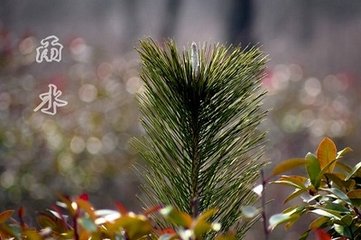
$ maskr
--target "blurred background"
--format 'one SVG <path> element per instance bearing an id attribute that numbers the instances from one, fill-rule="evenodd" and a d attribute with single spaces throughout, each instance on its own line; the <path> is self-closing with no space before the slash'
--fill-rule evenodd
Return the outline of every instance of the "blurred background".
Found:
<path id="1" fill-rule="evenodd" d="M 315 151 L 318 142 L 325 136 L 333 138 L 339 147 L 350 146 L 355 150 L 347 160 L 350 164 L 357 162 L 361 154 L 359 149 L 361 112 L 361 68 L 360 64 L 361 48 L 361 0 L 296 0 L 292 1 L 230 0 L 221 1 L 211 0 L 115 0 L 59 1 L 37 0 L 28 1 L 12 0 L 0 0 L 0 197 L 1 209 L 24 206 L 31 212 L 50 206 L 56 199 L 56 193 L 65 193 L 71 195 L 87 192 L 97 207 L 112 208 L 114 201 L 121 201 L 128 209 L 140 210 L 141 206 L 135 195 L 142 194 L 138 188 L 140 180 L 133 172 L 132 167 L 137 158 L 128 145 L 129 138 L 142 134 L 135 95 L 142 87 L 139 77 L 139 61 L 135 49 L 139 39 L 150 36 L 159 42 L 172 37 L 181 47 L 193 41 L 215 43 L 258 44 L 270 58 L 264 85 L 268 92 L 264 107 L 271 110 L 262 127 L 269 132 L 265 159 L 273 163 L 265 170 L 268 174 L 273 165 L 282 160 L 292 157 L 302 157 L 309 151 Z M 55 84 L 63 93 L 61 98 L 69 102 L 68 106 L 59 109 L 55 117 L 32 111 L 40 103 L 39 94 L 47 91 L 49 82 Z M 35 55 L 41 39 L 55 34 L 64 46 L 62 63 L 35 63 Z M 267 189 L 268 199 L 274 199 L 268 210 L 268 215 L 279 212 L 283 207 L 281 203 L 291 189 L 271 187 Z M 281 227 L 272 234 L 272 239 L 298 239 L 299 234 L 307 227 L 306 222 L 302 222 L 285 232 Z M 261 225 L 255 225 L 247 236 L 248 240 L 261 239 Z"/>

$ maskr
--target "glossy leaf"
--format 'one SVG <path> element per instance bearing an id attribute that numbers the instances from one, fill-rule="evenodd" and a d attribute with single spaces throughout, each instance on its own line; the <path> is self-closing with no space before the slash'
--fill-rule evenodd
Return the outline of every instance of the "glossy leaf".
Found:
<path id="1" fill-rule="evenodd" d="M 330 167 L 335 166 L 338 160 L 339 159 L 335 159 L 327 163 L 327 165 L 325 167 L 321 168 L 321 171 L 319 175 L 320 175 L 320 179 L 321 178 L 327 173 L 331 173 L 334 171 L 331 172 L 330 170 Z"/>
<path id="2" fill-rule="evenodd" d="M 329 222 L 329 219 L 326 217 L 322 217 L 324 216 L 320 217 L 319 217 L 313 220 L 309 225 L 309 229 L 316 229 L 321 228 L 322 224 L 323 226 L 324 224 Z"/>
<path id="3" fill-rule="evenodd" d="M 346 225 L 346 226 L 350 226 L 351 225 L 353 221 L 353 217 L 350 215 L 346 215 L 341 218 L 342 223 Z"/>
<path id="4" fill-rule="evenodd" d="M 286 203 L 295 198 L 308 191 L 306 190 L 308 189 L 304 188 L 302 189 L 296 189 L 294 192 L 287 196 L 287 197 L 284 201 L 284 203 Z"/>
<path id="5" fill-rule="evenodd" d="M 160 213 L 167 219 L 174 224 L 187 228 L 190 228 L 192 223 L 192 218 L 187 214 L 183 212 L 179 211 L 174 208 L 170 206 L 168 206 L 160 210 Z"/>
<path id="6" fill-rule="evenodd" d="M 336 157 L 337 159 L 341 158 L 348 153 L 354 151 L 349 147 L 347 147 L 337 152 L 337 157 Z"/>
<path id="7" fill-rule="evenodd" d="M 320 143 L 317 149 L 316 154 L 317 158 L 319 161 L 321 169 L 323 169 L 332 161 L 336 159 L 337 153 L 337 149 L 335 144 L 331 139 L 326 137 Z M 326 169 L 326 172 L 333 172 L 334 166 L 335 168 L 335 163 L 331 165 Z"/>
<path id="8" fill-rule="evenodd" d="M 348 227 L 338 224 L 334 224 L 334 228 L 336 232 L 340 234 L 340 235 L 351 239 L 353 238 L 352 234 L 349 229 Z"/>
<path id="9" fill-rule="evenodd" d="M 349 198 L 345 193 L 340 190 L 336 188 L 322 188 L 322 190 L 333 194 L 338 198 L 343 201 L 351 205 L 351 202 Z"/>
<path id="10" fill-rule="evenodd" d="M 330 218 L 335 218 L 333 219 L 341 220 L 341 216 L 339 212 L 325 208 L 319 208 L 309 211 L 318 215 Z"/>
<path id="11" fill-rule="evenodd" d="M 324 176 L 329 180 L 327 181 L 331 181 L 341 189 L 342 189 L 346 186 L 346 182 L 342 179 L 346 178 L 342 176 L 343 175 L 332 173 L 325 173 Z"/>
<path id="12" fill-rule="evenodd" d="M 299 218 L 300 214 L 304 209 L 303 207 L 293 207 L 286 210 L 282 213 L 276 214 L 271 216 L 269 220 L 269 225 L 270 229 L 274 229 L 277 226 L 284 223 L 291 222 L 294 220 Z"/>
<path id="13" fill-rule="evenodd" d="M 313 186 L 317 189 L 320 185 L 320 174 L 321 170 L 319 161 L 314 154 L 310 153 L 308 153 L 305 158 L 306 160 L 306 169 L 309 176 L 311 182 Z"/>
<path id="14" fill-rule="evenodd" d="M 304 165 L 306 162 L 304 158 L 294 158 L 290 159 L 283 161 L 275 166 L 272 172 L 272 173 L 274 176 L 293 169 L 300 166 Z"/>
<path id="15" fill-rule="evenodd" d="M 359 163 L 354 166 L 356 167 L 353 167 L 351 171 L 347 176 L 345 180 L 347 181 L 348 180 L 352 177 L 357 174 L 357 173 L 361 168 L 361 162 L 359 162 Z"/>
<path id="16" fill-rule="evenodd" d="M 115 220 L 113 224 L 111 225 L 110 229 L 112 232 L 116 232 L 118 230 L 124 230 L 127 235 L 130 239 L 137 239 L 151 233 L 152 229 L 151 223 L 147 220 L 147 218 L 143 215 L 128 214 L 128 215 L 120 217 L 119 219 Z"/>
<path id="17" fill-rule="evenodd" d="M 295 215 L 291 215 L 286 213 L 279 213 L 281 214 L 276 214 L 271 216 L 269 220 L 269 226 L 272 230 L 277 226 L 281 224 L 285 223 L 297 218 L 299 217 Z"/>
<path id="18" fill-rule="evenodd" d="M 306 240 L 308 238 L 310 231 L 311 230 L 309 230 L 305 231 L 300 237 L 299 240 Z"/>
<path id="19" fill-rule="evenodd" d="M 283 175 L 277 180 L 273 182 L 279 184 L 284 184 L 292 186 L 296 188 L 305 189 L 305 184 L 307 180 L 308 179 L 302 176 L 293 175 L 289 176 L 285 175 Z"/>
<path id="20" fill-rule="evenodd" d="M 350 214 L 350 209 L 343 202 L 339 200 L 335 200 L 335 201 L 330 200 L 330 201 L 325 202 L 323 205 L 325 208 L 339 212 L 342 215 L 346 214 Z"/>

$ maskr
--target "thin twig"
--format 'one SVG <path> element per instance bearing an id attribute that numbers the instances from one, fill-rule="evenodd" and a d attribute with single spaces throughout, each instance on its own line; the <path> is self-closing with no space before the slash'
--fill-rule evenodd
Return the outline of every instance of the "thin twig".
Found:
<path id="1" fill-rule="evenodd" d="M 263 222 L 263 226 L 265 238 L 265 240 L 268 240 L 270 232 L 267 225 L 266 207 L 266 198 L 265 191 L 267 182 L 264 176 L 264 172 L 262 168 L 261 170 L 261 174 L 262 186 L 261 200 L 262 208 L 262 212 L 261 214 Z"/>

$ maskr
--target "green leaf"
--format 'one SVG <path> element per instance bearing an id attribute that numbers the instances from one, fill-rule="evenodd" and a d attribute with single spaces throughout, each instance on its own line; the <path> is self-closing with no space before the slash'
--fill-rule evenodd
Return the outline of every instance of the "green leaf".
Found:
<path id="1" fill-rule="evenodd" d="M 320 185 L 320 174 L 321 170 L 319 161 L 314 154 L 310 153 L 308 153 L 305 158 L 306 160 L 306 169 L 309 176 L 311 182 L 313 186 L 317 189 Z"/>
<path id="2" fill-rule="evenodd" d="M 278 175 L 286 171 L 288 171 L 300 166 L 304 165 L 306 162 L 304 158 L 293 158 L 280 162 L 282 163 L 277 164 L 272 171 L 272 175 Z"/>
<path id="3" fill-rule="evenodd" d="M 316 152 L 317 158 L 319 161 L 319 162 L 321 169 L 323 169 L 327 166 L 326 172 L 333 172 L 333 170 L 335 166 L 335 164 L 328 165 L 330 162 L 336 159 L 337 149 L 335 144 L 331 139 L 326 137 L 320 143 L 318 147 Z"/>
<path id="4" fill-rule="evenodd" d="M 308 179 L 302 176 L 292 175 L 290 176 L 286 175 L 282 175 L 279 179 L 271 183 L 280 184 L 284 184 L 292 186 L 296 188 L 302 189 L 306 189 L 305 184 L 307 180 Z"/>
<path id="5" fill-rule="evenodd" d="M 296 189 L 294 192 L 287 196 L 288 197 L 284 200 L 284 204 L 297 197 L 306 192 L 307 192 L 307 189 L 305 188 L 301 189 Z"/>
<path id="6" fill-rule="evenodd" d="M 295 215 L 291 215 L 286 213 L 279 213 L 281 214 L 276 214 L 271 216 L 269 220 L 269 226 L 272 230 L 277 226 L 284 223 L 291 221 L 298 218 L 299 217 Z"/>
<path id="7" fill-rule="evenodd" d="M 164 217 L 174 224 L 181 227 L 190 228 L 192 223 L 192 217 L 187 214 L 183 212 L 177 210 L 171 206 L 167 206 L 159 211 Z"/>
<path id="8" fill-rule="evenodd" d="M 325 201 L 324 207 L 328 209 L 336 211 L 340 213 L 341 214 L 350 214 L 350 212 L 349 208 L 345 206 L 344 202 L 340 200 L 332 201 L 328 199 L 330 201 Z"/>
<path id="9" fill-rule="evenodd" d="M 351 171 L 347 176 L 345 180 L 347 181 L 348 180 L 356 174 L 358 173 L 358 172 L 361 168 L 361 162 L 359 162 L 359 163 L 354 166 L 356 167 L 353 167 Z"/>
<path id="10" fill-rule="evenodd" d="M 129 215 L 123 215 L 119 218 L 115 220 L 110 224 L 107 225 L 107 230 L 112 233 L 118 232 L 121 230 L 125 231 L 125 232 L 129 238 L 130 239 L 138 239 L 151 233 L 152 229 L 153 229 L 151 224 L 149 220 L 143 215 L 127 214 Z"/>
<path id="11" fill-rule="evenodd" d="M 300 237 L 299 240 L 306 240 L 308 238 L 310 231 L 311 230 L 309 230 L 305 231 Z"/>
<path id="12" fill-rule="evenodd" d="M 335 218 L 333 219 L 341 220 L 341 216 L 339 212 L 325 208 L 318 207 L 315 209 L 309 211 L 318 215 L 330 218 Z"/>
<path id="13" fill-rule="evenodd" d="M 348 237 L 346 238 L 352 239 L 353 237 L 352 233 L 351 233 L 349 228 L 339 224 L 334 224 L 334 228 L 336 232 L 340 234 L 341 236 Z"/>
<path id="14" fill-rule="evenodd" d="M 321 190 L 331 193 L 337 197 L 339 199 L 351 205 L 352 204 L 349 198 L 345 193 L 340 190 L 336 188 L 322 188 L 319 190 Z"/>
<path id="15" fill-rule="evenodd" d="M 315 229 L 322 228 L 320 227 L 326 223 L 328 223 L 329 219 L 326 217 L 322 217 L 324 216 L 320 217 L 319 217 L 313 220 L 309 225 L 309 229 Z"/>
<path id="16" fill-rule="evenodd" d="M 346 182 L 343 180 L 341 179 L 343 178 L 342 175 L 333 173 L 325 173 L 324 175 L 330 182 L 330 180 L 341 189 L 345 187 L 346 186 Z"/>
<path id="17" fill-rule="evenodd" d="M 330 173 L 331 173 L 330 168 L 332 165 L 334 169 L 334 165 L 335 166 L 337 161 L 339 160 L 337 159 L 335 159 L 327 163 L 327 165 L 323 168 L 322 169 L 319 175 L 320 175 L 319 177 L 321 178 L 325 175 L 323 174 Z"/>
<path id="18" fill-rule="evenodd" d="M 292 207 L 287 209 L 282 213 L 276 214 L 271 216 L 269 220 L 269 226 L 272 230 L 277 226 L 281 224 L 290 222 L 291 224 L 300 217 L 300 213 L 305 210 L 304 209 L 303 207 Z"/>
<path id="19" fill-rule="evenodd" d="M 346 215 L 342 217 L 341 220 L 346 226 L 350 226 L 352 224 L 353 220 L 353 219 L 352 215 Z"/>

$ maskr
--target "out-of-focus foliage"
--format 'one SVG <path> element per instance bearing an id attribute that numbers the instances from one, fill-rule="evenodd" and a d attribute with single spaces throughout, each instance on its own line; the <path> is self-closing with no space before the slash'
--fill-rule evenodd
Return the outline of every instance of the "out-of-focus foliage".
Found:
<path id="1" fill-rule="evenodd" d="M 343 73 L 330 74 L 322 78 L 308 76 L 306 71 L 301 66 L 295 64 L 279 65 L 269 70 L 268 76 L 264 79 L 263 83 L 268 92 L 265 103 L 266 107 L 272 108 L 264 126 L 270 133 L 269 150 L 269 158 L 276 162 L 293 154 L 300 154 L 316 144 L 322 137 L 326 135 L 338 140 L 342 139 L 347 142 L 352 143 L 357 141 L 358 137 L 355 133 L 360 121 L 360 109 L 359 104 L 361 100 L 360 90 L 359 86 L 351 74 Z"/>
<path id="2" fill-rule="evenodd" d="M 25 210 L 21 207 L 17 212 L 17 218 L 13 217 L 15 212 L 12 210 L 7 210 L 0 213 L 0 237 L 8 239 L 27 239 L 31 240 L 50 239 L 73 239 L 77 240 L 100 239 L 121 239 L 134 240 L 138 239 L 187 240 L 201 240 L 206 233 L 219 231 L 220 227 L 219 223 L 208 221 L 217 212 L 211 209 L 202 213 L 194 219 L 189 215 L 183 212 L 177 210 L 170 206 L 166 207 L 155 207 L 141 214 L 137 214 L 127 211 L 121 204 L 117 204 L 117 210 L 112 210 L 104 209 L 96 210 L 90 202 L 86 193 L 74 198 L 65 196 L 61 196 L 60 201 L 51 209 L 39 213 L 36 218 L 36 226 L 32 226 L 25 221 Z M 163 217 L 172 227 L 164 229 L 156 227 L 153 221 L 153 217 Z M 235 240 L 234 236 L 231 233 L 226 235 L 218 235 L 213 239 L 224 240 Z"/>
<path id="3" fill-rule="evenodd" d="M 54 192 L 63 192 L 74 194 L 85 191 L 98 196 L 104 201 L 107 197 L 120 199 L 127 204 L 126 197 L 135 195 L 134 179 L 129 170 L 135 155 L 128 150 L 127 143 L 129 137 L 139 134 L 138 113 L 134 95 L 141 87 L 137 69 L 137 62 L 119 58 L 109 62 L 98 62 L 102 55 L 80 38 L 74 38 L 67 42 L 61 40 L 64 45 L 63 61 L 59 63 L 46 63 L 36 64 L 35 59 L 35 48 L 40 44 L 40 40 L 29 34 L 16 41 L 10 33 L 2 30 L 0 34 L 0 195 L 0 201 L 4 207 L 20 203 L 36 208 L 51 201 Z M 46 115 L 40 112 L 33 112 L 34 108 L 40 103 L 39 94 L 46 92 L 48 83 L 54 83 L 63 93 L 61 98 L 68 101 L 68 105 L 59 109 L 55 116 Z M 32 204 L 31 199 L 36 200 L 36 204 Z"/>
<path id="4" fill-rule="evenodd" d="M 348 166 L 341 158 L 352 149 L 348 148 L 338 151 L 334 142 L 329 138 L 324 138 L 319 145 L 316 151 L 316 154 L 308 153 L 305 158 L 290 159 L 280 163 L 273 170 L 273 175 L 278 175 L 284 172 L 300 166 L 304 167 L 306 171 L 306 175 L 281 175 L 274 183 L 289 186 L 295 190 L 286 198 L 285 203 L 297 198 L 301 198 L 304 203 L 294 205 L 284 210 L 282 213 L 274 215 L 269 220 L 271 229 L 281 224 L 285 224 L 285 228 L 290 228 L 302 216 L 306 214 L 316 215 L 316 217 L 309 225 L 308 230 L 299 239 L 306 239 L 310 231 L 316 229 L 323 229 L 333 239 L 361 239 L 361 214 L 360 210 L 361 198 L 360 182 L 361 176 L 361 162 L 352 167 Z"/>

